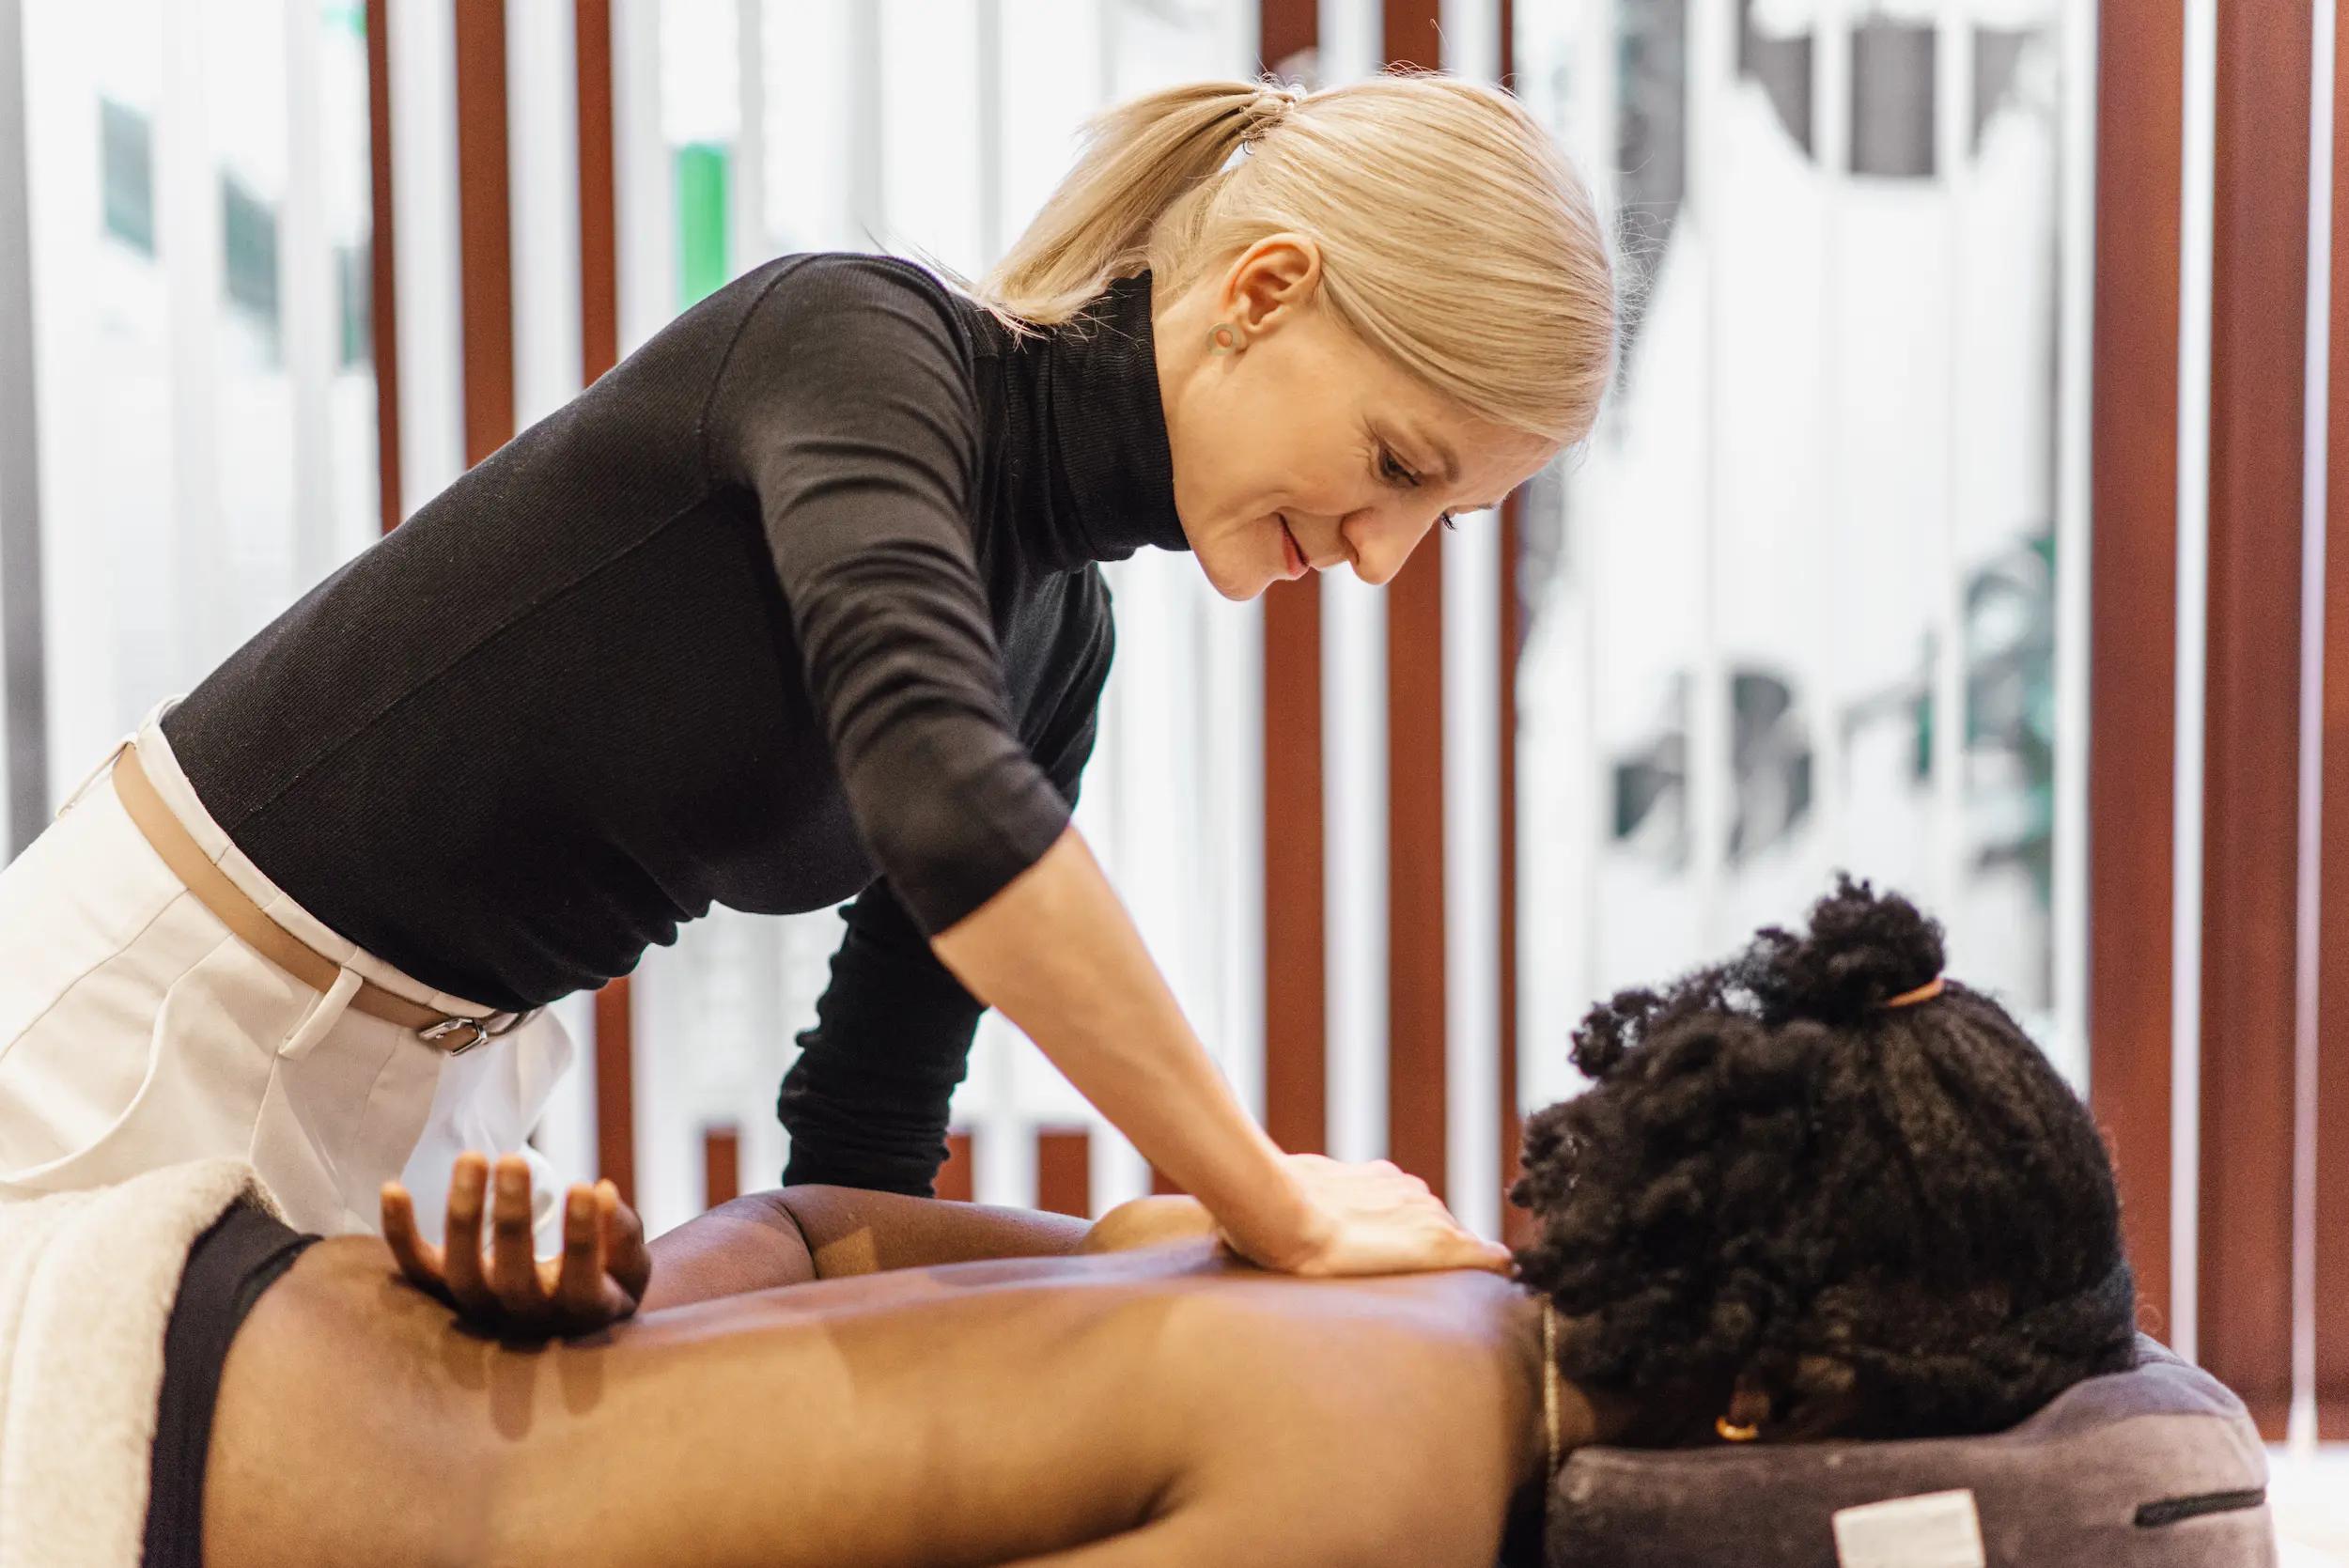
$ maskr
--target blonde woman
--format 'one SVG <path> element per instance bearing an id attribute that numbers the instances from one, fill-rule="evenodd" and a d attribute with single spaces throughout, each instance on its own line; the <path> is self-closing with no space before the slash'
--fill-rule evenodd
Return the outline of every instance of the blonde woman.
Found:
<path id="1" fill-rule="evenodd" d="M 596 385 L 492 456 L 305 598 L 117 750 L 0 884 L 0 1181 L 31 1192 L 93 1186 L 201 1155 L 247 1156 L 300 1228 L 370 1230 L 381 1182 L 401 1173 L 435 1214 L 459 1148 L 518 1149 L 571 1049 L 545 1004 L 620 974 L 713 905 L 780 914 L 856 899 L 828 991 L 780 1101 L 794 1150 L 786 1181 L 927 1193 L 981 1004 L 998 1007 L 1257 1264 L 1320 1276 L 1506 1264 L 1396 1170 L 1283 1156 L 1225 1086 L 1069 817 L 1112 646 L 1101 563 L 1148 545 L 1187 551 L 1229 598 L 1333 567 L 1384 583 L 1436 523 L 1495 503 L 1590 428 L 1612 364 L 1614 304 L 1606 239 L 1585 189 L 1547 134 L 1506 92 L 1442 76 L 1392 76 L 1308 95 L 1244 81 L 1174 87 L 1108 112 L 1075 168 L 998 269 L 965 291 L 891 257 L 817 254 L 772 261 L 693 307 Z M 644 1281 L 630 1271 L 580 1313 L 629 1312 Z M 560 1231 L 542 1178 L 537 1234 Z"/>

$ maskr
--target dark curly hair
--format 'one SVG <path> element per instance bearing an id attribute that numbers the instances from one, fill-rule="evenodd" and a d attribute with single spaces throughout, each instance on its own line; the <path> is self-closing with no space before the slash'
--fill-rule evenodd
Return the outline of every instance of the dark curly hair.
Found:
<path id="1" fill-rule="evenodd" d="M 1572 1058 L 1595 1086 L 1531 1119 L 1514 1201 L 1533 1212 L 1538 1238 L 1517 1257 L 1522 1281 L 1551 1297 L 1569 1321 L 1560 1347 L 1561 1370 L 1583 1386 L 1717 1411 L 1734 1386 L 1766 1395 L 1775 1436 L 1915 1436 L 1985 1431 L 2010 1425 L 2081 1377 L 2128 1365 L 2134 1336 L 2134 1283 L 2123 1250 L 2116 1188 L 2101 1136 L 2080 1101 L 1997 1001 L 1952 981 L 1933 1000 L 1890 1009 L 1884 1004 L 1939 977 L 1945 954 L 1941 929 L 1906 899 L 1843 877 L 1812 910 L 1807 936 L 1766 928 L 1741 955 L 1659 990 L 1629 989 L 1591 1011 L 1575 1035 Z M 1649 1432 L 1638 1440 L 1677 1441 L 1688 1434 Z"/>

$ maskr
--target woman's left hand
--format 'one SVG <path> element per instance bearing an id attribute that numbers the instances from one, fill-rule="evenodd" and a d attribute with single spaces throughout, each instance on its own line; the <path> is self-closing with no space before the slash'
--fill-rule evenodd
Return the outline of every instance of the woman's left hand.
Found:
<path id="1" fill-rule="evenodd" d="M 639 1219 L 609 1181 L 570 1187 L 565 1200 L 564 1250 L 559 1259 L 539 1262 L 533 1253 L 531 1168 L 517 1155 L 497 1161 L 494 1199 L 489 1199 L 490 1166 L 484 1155 L 467 1151 L 455 1162 L 449 1190 L 444 1250 L 426 1242 L 416 1229 L 412 1197 L 398 1182 L 385 1184 L 381 1197 L 384 1235 L 406 1280 L 454 1308 L 466 1322 L 501 1334 L 539 1339 L 589 1332 L 633 1314 L 650 1281 L 651 1262 Z M 485 1207 L 490 1212 L 491 1241 L 485 1260 L 482 1234 Z"/>

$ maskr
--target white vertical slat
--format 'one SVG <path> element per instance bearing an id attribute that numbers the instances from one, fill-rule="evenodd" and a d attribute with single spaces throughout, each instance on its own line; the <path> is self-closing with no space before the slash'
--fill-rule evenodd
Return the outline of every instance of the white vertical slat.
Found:
<path id="1" fill-rule="evenodd" d="M 1317 10 L 1317 52 L 1321 85 L 1334 85 L 1376 75 L 1383 67 L 1382 0 L 1319 0 Z"/>
<path id="2" fill-rule="evenodd" d="M 2052 892 L 2053 987 L 2056 1059 L 2077 1088 L 2086 1089 L 2088 1069 L 2088 754 L 2092 720 L 2090 707 L 2092 543 L 2091 387 L 2093 334 L 2096 17 L 2089 6 L 2069 6 L 2061 11 L 2061 97 L 2059 266 L 2056 539 L 2056 695 Z"/>
<path id="3" fill-rule="evenodd" d="M 2217 0 L 2187 0 L 2185 14 L 2178 442 L 2178 578 L 2174 788 L 2172 1020 L 2171 1349 L 2193 1360 L 2198 1334 L 2201 993 L 2208 564 L 2209 415 L 2215 216 Z"/>
<path id="4" fill-rule="evenodd" d="M 1364 585 L 1348 571 L 1332 571 L 1321 577 L 1322 652 L 1327 1110 L 1330 1154 L 1341 1159 L 1378 1158 L 1387 1153 L 1389 1017 L 1388 999 L 1389 817 L 1387 695 L 1388 625 L 1385 591 Z M 1275 800 L 1267 808 L 1277 825 L 1283 805 Z"/>
<path id="5" fill-rule="evenodd" d="M 1724 940 L 1723 901 L 1726 856 L 1734 805 L 1733 725 L 1727 662 L 1719 642 L 1717 608 L 1724 586 L 1718 582 L 1725 498 L 1721 475 L 1729 420 L 1729 367 L 1724 361 L 1725 321 L 1719 277 L 1734 261 L 1728 253 L 1727 204 L 1718 188 L 1735 160 L 1725 112 L 1735 83 L 1736 12 L 1729 0 L 1689 0 L 1688 14 L 1687 181 L 1683 215 L 1703 255 L 1706 389 L 1701 418 L 1704 467 L 1698 551 L 1699 635 L 1690 663 L 1688 743 L 1688 884 L 1701 952 L 1710 952 Z"/>
<path id="6" fill-rule="evenodd" d="M 1470 1230 L 1498 1238 L 1501 1215 L 1500 1128 L 1500 749 L 1510 733 L 1500 711 L 1501 536 L 1498 511 L 1462 516 L 1458 532 L 1428 544 L 1444 551 L 1442 639 L 1446 1006 L 1446 1193 L 1455 1216 Z M 1493 81 L 1501 69 L 1498 0 L 1446 0 L 1441 8 L 1443 69 L 1464 77 Z"/>
<path id="7" fill-rule="evenodd" d="M 1349 570 L 1321 576 L 1327 1093 L 1330 1152 L 1339 1159 L 1368 1160 L 1387 1154 L 1389 1015 L 1388 1001 L 1389 799 L 1387 760 L 1388 636 L 1386 591 L 1362 584 Z M 1322 0 L 1319 11 L 1321 85 L 1337 85 L 1377 73 L 1381 64 L 1380 9 L 1376 0 Z M 1277 820 L 1282 802 L 1268 805 Z"/>
<path id="8" fill-rule="evenodd" d="M 1814 24 L 1812 134 L 1821 227 L 1818 321 L 1829 332 L 1842 318 L 1838 308 L 1846 287 L 1844 229 L 1850 216 L 1849 179 L 1852 136 L 1852 0 L 1819 0 Z M 1813 805 L 1819 889 L 1849 857 L 1849 760 L 1841 716 L 1842 682 L 1837 676 L 1841 652 L 1832 634 L 1818 639 L 1828 663 L 1814 673 L 1811 683 Z M 1822 341 L 1818 353 L 1818 490 L 1823 508 L 1813 558 L 1830 584 L 1828 603 L 1850 573 L 1838 544 L 1849 505 L 1850 487 L 1843 480 L 1842 355 L 1836 343 Z"/>
<path id="9" fill-rule="evenodd" d="M 739 276 L 774 255 L 766 208 L 768 140 L 766 30 L 768 23 L 767 0 L 736 0 L 736 48 L 738 113 L 728 187 L 729 275 Z"/>
<path id="10" fill-rule="evenodd" d="M 322 20 L 317 5 L 288 4 L 283 8 L 286 61 L 287 183 L 278 228 L 281 341 L 291 392 L 292 563 L 296 593 L 325 576 L 340 556 L 333 487 L 334 454 L 332 395 L 339 356 L 340 306 L 326 210 L 323 110 L 320 88 L 324 74 Z"/>
<path id="11" fill-rule="evenodd" d="M 526 0 L 507 8 L 508 153 L 516 420 L 521 428 L 535 424 L 577 394 L 583 378 L 579 221 L 577 93 L 573 6 L 552 0 Z"/>
<path id="12" fill-rule="evenodd" d="M 221 183 L 207 111 L 205 22 L 194 8 L 165 4 L 162 8 L 162 88 L 153 133 L 157 245 L 165 279 L 171 525 L 163 539 L 178 592 L 162 607 L 174 629 L 171 663 L 175 677 L 203 651 L 214 651 L 224 633 L 222 612 L 234 601 L 230 584 L 224 581 L 215 388 L 224 264 Z"/>
<path id="13" fill-rule="evenodd" d="M 921 0 L 880 0 L 879 9 L 888 67 L 881 79 L 886 133 L 881 152 L 886 225 L 881 235 L 894 248 L 937 260 L 967 275 L 974 272 L 981 244 L 978 83 L 970 64 L 978 54 L 977 15 L 969 6 L 937 7 Z"/>
<path id="14" fill-rule="evenodd" d="M 2320 1055 L 2318 980 L 2322 955 L 2323 775 L 2326 697 L 2326 594 L 2333 212 L 2336 0 L 2313 0 L 2304 424 L 2302 629 L 2295 1012 L 2295 1070 L 2293 1217 L 2293 1390 L 2287 1436 L 2295 1453 L 2312 1457 L 2318 1439 L 2317 1376 L 2317 1231 Z"/>
<path id="15" fill-rule="evenodd" d="M 672 153 L 664 134 L 661 110 L 662 57 L 661 17 L 656 0 L 613 0 L 612 16 L 619 353 L 625 358 L 676 315 L 677 303 L 676 259 L 677 234 Z"/>
<path id="16" fill-rule="evenodd" d="M 454 11 L 440 0 L 392 0 L 389 34 L 393 136 L 393 179 L 397 256 L 389 258 L 397 279 L 401 505 L 410 516 L 464 471 L 460 277 L 454 76 Z"/>
<path id="17" fill-rule="evenodd" d="M 19 0 L 0 0 L 0 863 L 25 846 L 46 823 L 48 800 L 44 754 L 46 743 L 37 388 L 35 366 L 25 55 L 27 39 Z"/>
<path id="18" fill-rule="evenodd" d="M 1965 251 L 1971 183 L 1969 149 L 1974 52 L 1971 7 L 1967 0 L 1940 0 L 1937 15 L 1934 145 L 1936 182 L 1942 199 L 1948 272 L 1943 319 L 1948 382 L 1941 435 L 1946 454 L 1941 504 L 1932 522 L 1937 536 L 1924 556 L 1937 580 L 1928 601 L 1937 625 L 1932 642 L 1931 834 L 1930 907 L 1956 910 L 1963 901 L 1966 855 L 1965 759 L 1968 710 L 1966 698 L 1965 520 L 1958 513 L 1968 490 L 1963 481 L 1973 448 L 1968 356 L 1964 350 L 1966 293 Z"/>

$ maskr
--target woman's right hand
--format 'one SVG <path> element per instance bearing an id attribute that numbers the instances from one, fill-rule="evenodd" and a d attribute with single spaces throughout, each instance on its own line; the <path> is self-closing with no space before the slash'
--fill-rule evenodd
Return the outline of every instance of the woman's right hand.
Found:
<path id="1" fill-rule="evenodd" d="M 1357 1165 L 1313 1155 L 1287 1155 L 1282 1162 L 1322 1223 L 1313 1227 L 1305 1247 L 1284 1257 L 1253 1256 L 1225 1231 L 1223 1242 L 1236 1253 L 1263 1267 L 1301 1276 L 1340 1277 L 1468 1269 L 1506 1272 L 1513 1266 L 1509 1250 L 1466 1231 L 1423 1180 L 1384 1159 Z"/>

